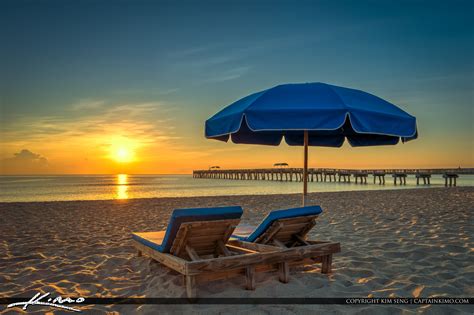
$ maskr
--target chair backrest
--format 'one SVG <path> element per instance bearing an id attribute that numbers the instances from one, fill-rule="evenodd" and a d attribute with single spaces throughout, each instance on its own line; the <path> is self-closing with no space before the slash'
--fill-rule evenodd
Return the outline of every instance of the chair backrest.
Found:
<path id="1" fill-rule="evenodd" d="M 269 244 L 278 242 L 282 244 L 287 245 L 291 242 L 304 242 L 303 240 L 305 239 L 307 234 L 315 225 L 315 219 L 317 218 L 317 214 L 312 216 L 304 216 L 282 219 L 278 219 L 272 222 L 269 228 L 256 239 L 254 242 L 264 244 Z"/>
<path id="2" fill-rule="evenodd" d="M 304 238 L 315 224 L 315 220 L 322 211 L 321 206 L 308 206 L 306 207 L 295 208 L 289 209 L 272 211 L 267 216 L 260 224 L 255 231 L 248 236 L 246 240 L 249 242 L 255 242 L 265 244 L 275 239 L 281 242 L 287 242 L 297 236 Z"/>
<path id="3" fill-rule="evenodd" d="M 213 226 L 213 221 L 230 220 L 237 219 L 238 223 L 243 212 L 241 206 L 231 206 L 227 207 L 203 208 L 178 209 L 174 210 L 171 216 L 161 247 L 163 253 L 169 252 L 176 241 L 179 231 L 187 225 L 185 224 L 194 223 L 205 223 L 209 226 Z M 201 226 L 198 224 L 194 225 L 197 226 Z"/>
<path id="4" fill-rule="evenodd" d="M 238 225 L 241 219 L 227 219 L 225 220 L 221 220 L 205 221 L 182 223 L 178 231 L 175 239 L 171 248 L 170 253 L 181 258 L 188 258 L 191 260 L 198 260 L 202 258 L 201 256 L 210 255 L 229 255 L 228 251 L 225 246 L 237 225 Z"/>

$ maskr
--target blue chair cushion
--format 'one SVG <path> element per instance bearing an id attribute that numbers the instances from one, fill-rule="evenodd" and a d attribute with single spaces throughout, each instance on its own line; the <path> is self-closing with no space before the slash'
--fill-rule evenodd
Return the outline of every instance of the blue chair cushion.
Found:
<path id="1" fill-rule="evenodd" d="M 266 217 L 260 224 L 251 234 L 247 236 L 237 235 L 232 235 L 232 237 L 240 240 L 249 242 L 253 242 L 268 229 L 275 220 L 296 217 L 305 216 L 318 215 L 323 212 L 320 206 L 308 206 L 306 207 L 294 208 L 290 209 L 280 210 L 276 210 L 269 213 Z"/>
<path id="2" fill-rule="evenodd" d="M 156 243 L 132 233 L 132 238 L 141 243 L 163 253 L 168 253 L 171 248 L 178 231 L 182 223 L 200 221 L 207 221 L 231 219 L 237 219 L 241 217 L 243 213 L 241 206 L 228 206 L 226 207 L 200 208 L 178 209 L 174 210 L 169 221 L 165 235 L 161 244 Z"/>

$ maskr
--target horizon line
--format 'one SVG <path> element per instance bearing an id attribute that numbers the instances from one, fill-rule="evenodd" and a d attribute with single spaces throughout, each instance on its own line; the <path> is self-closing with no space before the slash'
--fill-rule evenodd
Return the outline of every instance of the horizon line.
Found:
<path id="1" fill-rule="evenodd" d="M 190 173 L 128 173 L 124 172 L 118 173 L 51 173 L 29 174 L 0 174 L 0 176 L 90 176 L 119 175 L 193 175 L 193 171 L 199 171 L 210 170 L 206 168 L 204 169 L 198 169 L 194 170 Z M 388 167 L 386 168 L 338 168 L 324 167 L 312 168 L 315 169 L 323 169 L 346 170 L 405 170 L 409 169 L 411 170 L 415 169 L 428 170 L 455 169 L 457 170 L 474 169 L 474 166 L 468 167 L 461 167 L 443 167 L 427 168 L 415 167 L 393 168 Z M 275 167 L 271 167 L 267 168 L 240 168 L 245 170 L 252 169 L 258 170 L 261 169 L 272 169 Z M 239 170 L 239 168 L 222 168 L 218 170 Z M 287 167 L 295 169 L 302 168 L 303 167 Z"/>

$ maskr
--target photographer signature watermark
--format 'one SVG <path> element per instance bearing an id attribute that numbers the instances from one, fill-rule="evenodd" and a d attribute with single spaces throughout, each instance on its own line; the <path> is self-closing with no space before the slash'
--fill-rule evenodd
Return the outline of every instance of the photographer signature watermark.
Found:
<path id="1" fill-rule="evenodd" d="M 70 306 L 63 305 L 64 303 L 73 304 L 79 304 L 84 302 L 85 298 L 81 297 L 74 299 L 67 297 L 68 298 L 63 298 L 59 296 L 53 299 L 52 297 L 47 298 L 50 294 L 49 292 L 42 295 L 39 291 L 37 294 L 32 297 L 29 301 L 23 302 L 19 302 L 13 303 L 8 305 L 7 308 L 24 306 L 21 309 L 25 310 L 31 305 L 36 305 L 49 306 L 61 309 L 70 310 L 68 311 L 82 312 L 78 309 Z"/>

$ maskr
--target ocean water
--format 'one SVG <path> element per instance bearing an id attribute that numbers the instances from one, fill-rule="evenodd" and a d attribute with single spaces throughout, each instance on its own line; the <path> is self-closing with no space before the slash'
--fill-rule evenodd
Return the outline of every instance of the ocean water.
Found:
<path id="1" fill-rule="evenodd" d="M 259 181 L 212 179 L 195 179 L 190 175 L 134 175 L 120 174 L 118 175 L 81 175 L 39 176 L 0 176 L 0 202 L 35 201 L 93 200 L 168 197 L 228 195 L 302 193 L 302 182 Z M 391 177 L 387 176 L 385 185 L 372 184 L 372 176 L 368 177 L 368 184 L 355 184 L 352 179 L 352 183 L 309 182 L 308 187 L 308 192 L 315 192 L 396 189 L 438 187 L 444 187 L 444 181 L 440 175 L 434 175 L 431 180 L 431 185 L 424 185 L 416 186 L 416 178 L 412 175 L 407 177 L 407 185 L 394 185 Z M 457 186 L 474 186 L 474 175 L 461 175 L 457 182 Z"/>

